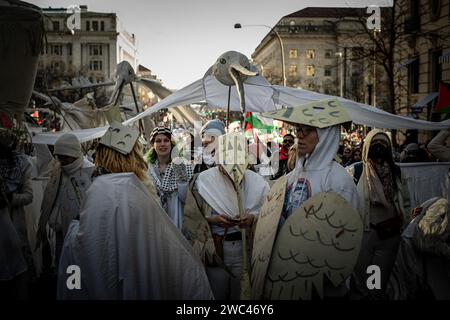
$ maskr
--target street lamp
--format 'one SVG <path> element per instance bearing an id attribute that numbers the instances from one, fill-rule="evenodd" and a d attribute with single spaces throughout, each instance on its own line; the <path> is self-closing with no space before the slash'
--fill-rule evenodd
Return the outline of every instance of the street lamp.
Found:
<path id="1" fill-rule="evenodd" d="M 256 25 L 241 25 L 240 23 L 236 23 L 234 26 L 235 30 L 244 27 L 265 27 L 270 29 L 270 31 L 274 33 L 277 37 L 278 38 L 281 50 L 282 71 L 283 83 L 284 86 L 286 86 L 285 64 L 284 46 L 283 45 L 282 39 L 278 32 L 275 30 L 275 26 L 271 27 L 267 25 L 260 24 Z"/>
<path id="2" fill-rule="evenodd" d="M 340 63 L 340 69 L 339 67 L 340 73 L 340 82 L 339 80 L 340 88 L 340 97 L 343 97 L 344 89 L 343 91 L 344 85 L 344 65 L 342 65 L 346 62 L 342 59 L 343 55 L 343 52 L 339 51 L 340 52 L 336 52 L 334 56 L 339 57 Z"/>

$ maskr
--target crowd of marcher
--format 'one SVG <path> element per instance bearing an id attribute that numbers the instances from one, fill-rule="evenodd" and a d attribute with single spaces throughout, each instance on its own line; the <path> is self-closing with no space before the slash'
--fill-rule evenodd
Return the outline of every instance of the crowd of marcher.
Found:
<path id="1" fill-rule="evenodd" d="M 240 299 L 242 291 L 242 272 L 251 268 L 246 257 L 246 250 L 251 257 L 251 244 L 247 249 L 243 243 L 252 242 L 252 234 L 271 185 L 282 177 L 286 177 L 286 190 L 278 226 L 278 231 L 305 201 L 321 193 L 338 193 L 361 215 L 363 234 L 360 252 L 351 276 L 336 287 L 327 281 L 324 285 L 324 299 L 399 299 L 428 297 L 443 299 L 450 297 L 450 233 L 448 200 L 440 193 L 419 207 L 411 208 L 408 189 L 397 162 L 450 161 L 450 150 L 446 145 L 450 130 L 443 130 L 425 146 L 412 143 L 405 145 L 402 150 L 394 150 L 390 137 L 384 131 L 373 129 L 363 139 L 358 135 L 342 141 L 340 124 L 321 129 L 293 122 L 293 133 L 285 134 L 281 145 L 276 150 L 257 139 L 242 150 L 238 140 L 228 141 L 225 126 L 220 120 L 210 120 L 201 130 L 201 148 L 195 148 L 189 133 L 184 148 L 176 148 L 174 136 L 169 128 L 157 127 L 153 130 L 145 154 L 136 129 L 114 123 L 90 151 L 71 133 L 61 134 L 53 146 L 35 146 L 33 156 L 21 152 L 19 135 L 9 129 L 1 129 L 0 148 L 0 294 L 1 298 L 119 299 Z M 382 270 L 380 290 L 369 290 L 367 286 L 367 267 L 375 264 Z M 81 271 L 80 290 L 70 290 L 68 267 L 78 265 Z M 231 170 L 221 159 L 234 156 L 241 153 L 246 160 Z M 33 189 L 33 181 L 45 180 L 45 190 Z M 264 165 L 271 167 L 276 161 L 275 170 L 263 171 Z"/>

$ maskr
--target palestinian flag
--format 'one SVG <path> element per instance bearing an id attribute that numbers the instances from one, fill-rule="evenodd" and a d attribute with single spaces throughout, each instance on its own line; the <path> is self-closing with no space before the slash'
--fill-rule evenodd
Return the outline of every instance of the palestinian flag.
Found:
<path id="1" fill-rule="evenodd" d="M 255 129 L 261 130 L 265 130 L 268 132 L 272 132 L 274 129 L 274 127 L 272 119 L 268 119 L 258 116 L 251 112 L 246 112 L 245 119 L 245 131 Z"/>
<path id="2" fill-rule="evenodd" d="M 439 88 L 439 93 L 437 102 L 434 108 L 434 111 L 438 113 L 446 113 L 448 117 L 450 113 L 450 84 L 445 83 L 441 80 Z"/>

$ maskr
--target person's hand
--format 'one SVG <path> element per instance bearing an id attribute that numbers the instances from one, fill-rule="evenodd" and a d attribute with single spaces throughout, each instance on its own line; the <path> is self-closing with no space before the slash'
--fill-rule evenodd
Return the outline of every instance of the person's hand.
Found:
<path id="1" fill-rule="evenodd" d="M 412 209 L 411 212 L 411 219 L 413 219 L 417 216 L 421 214 L 423 209 L 422 207 L 416 207 Z"/>
<path id="2" fill-rule="evenodd" d="M 255 217 L 254 215 L 249 213 L 245 213 L 243 219 L 242 217 L 238 225 L 241 228 L 250 228 L 252 225 Z"/>
<path id="3" fill-rule="evenodd" d="M 235 226 L 236 224 L 231 221 L 228 216 L 224 215 L 214 215 L 206 218 L 209 224 L 216 225 L 217 225 L 223 228 L 227 228 Z"/>

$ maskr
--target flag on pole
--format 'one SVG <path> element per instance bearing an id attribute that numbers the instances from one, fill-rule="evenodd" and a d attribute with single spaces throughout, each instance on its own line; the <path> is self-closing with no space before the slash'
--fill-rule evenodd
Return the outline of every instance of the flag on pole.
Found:
<path id="1" fill-rule="evenodd" d="M 251 112 L 246 112 L 245 119 L 245 131 L 253 129 L 265 130 L 268 132 L 272 132 L 274 129 L 273 120 L 258 116 Z"/>
<path id="2" fill-rule="evenodd" d="M 444 83 L 446 82 L 441 81 L 440 84 L 439 89 L 439 93 L 437 102 L 434 108 L 435 112 L 442 113 L 450 113 L 450 84 Z"/>

